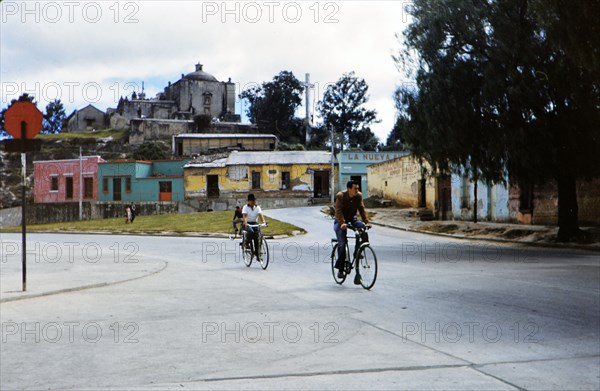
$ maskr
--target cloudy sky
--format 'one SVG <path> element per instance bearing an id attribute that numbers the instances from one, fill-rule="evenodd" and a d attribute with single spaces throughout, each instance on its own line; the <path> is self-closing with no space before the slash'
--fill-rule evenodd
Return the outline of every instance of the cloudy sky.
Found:
<path id="1" fill-rule="evenodd" d="M 326 85 L 339 79 L 343 73 L 353 71 L 369 84 L 370 101 L 366 107 L 376 109 L 381 123 L 374 125 L 373 130 L 383 142 L 393 125 L 395 112 L 392 97 L 395 87 L 406 81 L 405 75 L 397 70 L 391 56 L 402 47 L 395 35 L 403 31 L 408 19 L 404 10 L 410 1 L 258 1 L 254 2 L 220 1 L 27 1 L 4 1 L 0 2 L 0 74 L 2 109 L 25 91 L 35 96 L 40 109 L 57 97 L 65 104 L 67 114 L 90 103 L 103 110 L 116 106 L 119 98 L 140 90 L 143 82 L 147 96 L 153 97 L 170 82 L 175 82 L 184 74 L 194 71 L 194 64 L 201 62 L 205 70 L 224 82 L 230 78 L 236 83 L 239 92 L 254 84 L 270 80 L 282 70 L 292 71 L 301 81 L 308 72 L 314 87 L 313 104 L 321 98 Z M 237 112 L 246 111 L 238 100 Z M 305 115 L 303 108 L 298 111 L 299 116 Z"/>

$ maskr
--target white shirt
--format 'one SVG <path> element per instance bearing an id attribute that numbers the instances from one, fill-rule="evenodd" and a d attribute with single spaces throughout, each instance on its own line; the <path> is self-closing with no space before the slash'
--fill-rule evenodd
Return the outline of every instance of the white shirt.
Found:
<path id="1" fill-rule="evenodd" d="M 242 209 L 242 213 L 247 215 L 247 221 L 250 223 L 258 222 L 258 215 L 262 213 L 260 206 L 256 205 L 255 205 L 253 209 L 249 206 L 247 204 L 245 205 L 244 205 Z"/>

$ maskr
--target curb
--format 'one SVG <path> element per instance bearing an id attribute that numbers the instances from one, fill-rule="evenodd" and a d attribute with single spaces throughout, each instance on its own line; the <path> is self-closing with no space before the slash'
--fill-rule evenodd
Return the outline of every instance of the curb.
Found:
<path id="1" fill-rule="evenodd" d="M 123 280 L 108 282 L 104 282 L 76 287 L 61 289 L 50 291 L 31 294 L 0 299 L 0 303 L 3 303 L 36 298 L 60 294 L 80 291 L 97 288 L 117 285 L 123 283 L 129 282 L 148 277 L 161 272 L 167 268 L 169 262 L 163 261 L 163 265 L 154 270 L 151 271 L 147 274 Z"/>
<path id="2" fill-rule="evenodd" d="M 26 234 L 64 234 L 71 235 L 69 234 L 94 235 L 109 235 L 132 236 L 146 236 L 169 237 L 193 237 L 210 238 L 229 239 L 229 234 L 221 233 L 182 232 L 180 233 L 171 231 L 157 232 L 121 232 L 99 231 L 33 231 Z M 265 239 L 282 239 L 294 237 L 299 235 L 288 235 L 282 234 L 280 235 L 265 235 Z M 8 232 L 12 234 L 21 234 L 16 232 Z"/>
<path id="3" fill-rule="evenodd" d="M 474 236 L 472 237 L 461 235 L 456 235 L 441 233 L 439 233 L 411 228 L 401 227 L 388 224 L 375 222 L 371 221 L 371 224 L 408 232 L 415 233 L 452 238 L 466 240 L 487 241 L 506 244 L 517 244 L 525 246 L 550 248 L 561 249 L 573 249 L 590 251 L 595 252 L 600 252 L 600 248 L 588 247 L 580 245 L 570 244 L 541 243 L 537 242 L 524 242 L 505 239 L 481 237 Z"/>

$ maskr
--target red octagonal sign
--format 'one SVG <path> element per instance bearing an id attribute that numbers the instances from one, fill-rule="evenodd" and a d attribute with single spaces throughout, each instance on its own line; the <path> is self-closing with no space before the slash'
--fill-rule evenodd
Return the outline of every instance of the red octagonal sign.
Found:
<path id="1" fill-rule="evenodd" d="M 26 134 L 25 138 L 34 138 L 43 128 L 43 115 L 32 102 L 15 102 L 9 107 L 5 113 L 5 122 L 4 126 L 6 131 L 12 135 L 16 139 L 21 139 L 21 123 L 25 121 L 26 129 Z"/>

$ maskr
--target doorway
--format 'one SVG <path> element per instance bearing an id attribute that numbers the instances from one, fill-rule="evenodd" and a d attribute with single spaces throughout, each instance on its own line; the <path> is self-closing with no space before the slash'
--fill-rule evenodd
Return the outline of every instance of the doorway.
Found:
<path id="1" fill-rule="evenodd" d="M 116 201 L 121 201 L 122 191 L 121 182 L 122 182 L 120 177 L 116 178 L 113 178 L 113 200 Z"/>
<path id="2" fill-rule="evenodd" d="M 207 197 L 212 198 L 218 198 L 220 195 L 218 183 L 218 175 L 207 175 Z"/>

